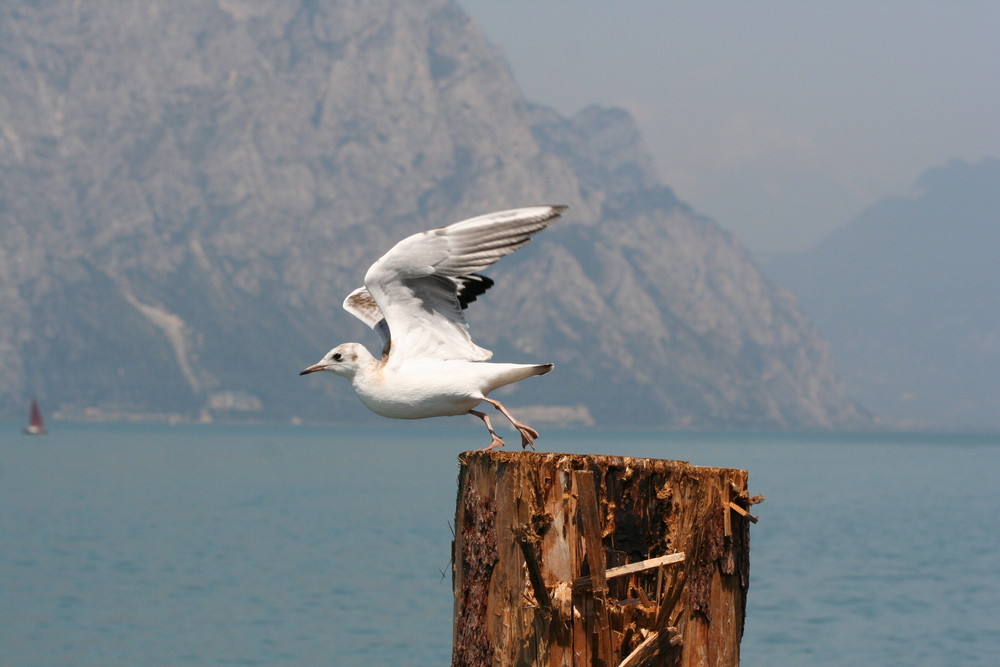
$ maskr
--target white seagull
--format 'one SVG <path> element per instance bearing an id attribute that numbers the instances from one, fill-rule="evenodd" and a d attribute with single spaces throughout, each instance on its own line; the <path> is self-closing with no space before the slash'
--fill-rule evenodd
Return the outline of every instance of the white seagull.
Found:
<path id="1" fill-rule="evenodd" d="M 379 333 L 383 343 L 381 359 L 375 359 L 361 343 L 344 343 L 332 349 L 319 362 L 300 371 L 302 375 L 324 370 L 349 379 L 357 396 L 371 411 L 389 418 L 410 419 L 470 414 L 482 419 L 492 438 L 487 450 L 504 445 L 485 413 L 473 409 L 484 400 L 500 411 L 520 433 L 523 447 L 532 446 L 538 432 L 515 419 L 500 402 L 487 396 L 493 389 L 551 371 L 554 364 L 486 363 L 493 353 L 473 343 L 462 311 L 494 282 L 477 273 L 530 242 L 531 237 L 559 217 L 566 206 L 534 206 L 491 213 L 409 236 L 398 243 L 371 266 L 364 277 L 364 286 L 350 293 L 342 306 Z"/>

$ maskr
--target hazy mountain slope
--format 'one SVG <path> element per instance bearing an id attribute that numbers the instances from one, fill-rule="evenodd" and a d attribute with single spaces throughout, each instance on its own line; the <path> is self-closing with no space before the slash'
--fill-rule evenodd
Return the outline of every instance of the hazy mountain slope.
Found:
<path id="1" fill-rule="evenodd" d="M 919 179 L 915 196 L 889 199 L 874 205 L 807 254 L 776 260 L 768 269 L 773 278 L 792 289 L 831 342 L 838 365 L 852 393 L 887 420 L 923 425 L 976 428 L 1000 428 L 1000 227 L 1000 160 L 988 159 L 976 164 L 955 161 L 944 167 L 929 170 Z"/>
<path id="2" fill-rule="evenodd" d="M 68 414 L 92 411 L 255 416 L 259 418 L 368 419 L 344 382 L 295 375 L 339 341 L 358 340 L 376 347 L 375 336 L 339 308 L 373 259 L 406 234 L 487 211 L 535 203 L 570 203 L 567 219 L 491 272 L 499 284 L 470 310 L 474 333 L 502 359 L 559 362 L 558 372 L 515 388 L 509 403 L 584 406 L 602 423 L 831 426 L 865 422 L 835 379 L 824 342 L 784 293 L 767 285 L 736 240 L 677 201 L 654 173 L 631 120 L 622 111 L 590 109 L 569 120 L 525 103 L 500 56 L 452 2 L 270 2 L 246 0 L 195 2 L 10 2 L 0 9 L 0 360 L 2 409 L 17 412 L 31 394 Z"/>

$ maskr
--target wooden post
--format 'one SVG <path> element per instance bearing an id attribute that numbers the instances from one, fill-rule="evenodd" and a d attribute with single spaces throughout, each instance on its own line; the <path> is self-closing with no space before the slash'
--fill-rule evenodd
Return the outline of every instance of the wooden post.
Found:
<path id="1" fill-rule="evenodd" d="M 738 664 L 749 572 L 749 505 L 762 499 L 747 496 L 747 471 L 693 466 L 685 462 L 624 457 L 497 451 L 471 451 L 461 455 L 453 559 L 455 597 L 453 667 L 524 665 L 630 667 L 638 665 L 718 666 Z"/>

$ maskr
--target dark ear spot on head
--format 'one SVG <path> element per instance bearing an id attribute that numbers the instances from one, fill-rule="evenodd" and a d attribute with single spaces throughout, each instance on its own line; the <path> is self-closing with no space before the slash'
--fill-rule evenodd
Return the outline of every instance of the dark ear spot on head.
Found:
<path id="1" fill-rule="evenodd" d="M 358 355 L 357 354 L 353 354 L 350 356 L 350 360 L 352 361 L 356 361 L 358 357 Z"/>

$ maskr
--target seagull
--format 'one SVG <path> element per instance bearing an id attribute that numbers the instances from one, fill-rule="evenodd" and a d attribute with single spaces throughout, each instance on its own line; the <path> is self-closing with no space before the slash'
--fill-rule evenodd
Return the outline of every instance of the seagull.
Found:
<path id="1" fill-rule="evenodd" d="M 494 389 L 553 370 L 553 364 L 489 363 L 493 353 L 473 343 L 463 310 L 494 284 L 490 278 L 477 273 L 530 242 L 532 236 L 560 217 L 566 206 L 533 206 L 490 213 L 410 236 L 399 242 L 369 268 L 364 278 L 364 285 L 349 294 L 342 307 L 378 333 L 382 341 L 381 358 L 377 360 L 362 344 L 351 342 L 334 347 L 319 362 L 300 371 L 300 376 L 324 370 L 346 378 L 363 404 L 377 414 L 390 418 L 412 419 L 469 414 L 482 420 L 493 439 L 485 451 L 505 445 L 486 413 L 473 409 L 483 402 L 493 405 L 520 432 L 522 448 L 532 447 L 539 434 L 535 429 L 515 419 L 500 401 L 487 397 Z"/>

